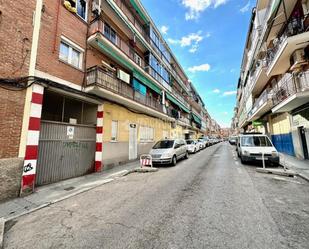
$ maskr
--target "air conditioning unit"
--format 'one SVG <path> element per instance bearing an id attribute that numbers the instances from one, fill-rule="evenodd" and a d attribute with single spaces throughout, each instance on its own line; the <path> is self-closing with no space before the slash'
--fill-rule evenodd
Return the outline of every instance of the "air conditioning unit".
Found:
<path id="1" fill-rule="evenodd" d="M 306 58 L 305 57 L 305 53 L 304 49 L 299 49 L 295 51 L 294 52 L 291 56 L 290 61 L 291 68 L 290 68 L 292 71 L 300 69 L 303 65 L 307 64 Z"/>

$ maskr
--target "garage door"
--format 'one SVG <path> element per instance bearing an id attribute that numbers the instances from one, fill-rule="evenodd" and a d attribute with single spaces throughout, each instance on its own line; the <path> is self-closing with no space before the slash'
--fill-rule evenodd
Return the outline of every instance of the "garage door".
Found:
<path id="1" fill-rule="evenodd" d="M 94 126 L 82 125 L 75 125 L 64 123 L 49 121 L 42 121 L 40 134 L 37 172 L 36 179 L 36 185 L 43 185 L 59 181 L 70 178 L 81 176 L 94 171 L 94 164 L 96 144 L 96 130 Z"/>

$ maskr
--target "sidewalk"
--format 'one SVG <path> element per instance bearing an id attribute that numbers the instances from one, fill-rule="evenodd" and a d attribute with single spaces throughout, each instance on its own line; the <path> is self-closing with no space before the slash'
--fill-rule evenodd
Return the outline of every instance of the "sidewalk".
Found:
<path id="1" fill-rule="evenodd" d="M 135 168 L 139 165 L 139 161 L 135 161 L 124 165 L 115 167 L 115 168 L 99 173 L 95 173 L 79 177 L 40 187 L 35 190 L 35 193 L 22 198 L 17 198 L 0 204 L 0 218 L 9 219 L 40 209 L 54 203 L 68 198 L 78 194 L 89 190 L 112 181 L 118 177 L 123 176 L 131 172 Z"/>
<path id="2" fill-rule="evenodd" d="M 292 170 L 298 173 L 298 175 L 305 179 L 309 181 L 309 161 L 307 160 L 301 160 L 295 157 L 291 156 L 281 153 L 279 153 L 280 157 L 280 164 L 287 167 L 287 168 Z"/>

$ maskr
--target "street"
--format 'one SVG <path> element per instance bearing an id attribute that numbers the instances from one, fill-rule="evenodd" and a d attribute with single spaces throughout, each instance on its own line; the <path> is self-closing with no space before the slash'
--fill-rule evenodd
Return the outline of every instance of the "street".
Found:
<path id="1" fill-rule="evenodd" d="M 4 248 L 143 248 L 297 248 L 309 248 L 309 183 L 299 178 L 282 177 L 257 173 L 254 165 L 242 165 L 236 156 L 235 147 L 223 142 L 190 156 L 189 160 L 182 160 L 174 167 L 160 167 L 158 172 L 145 174 L 134 173 L 102 186 L 24 216 L 7 224 L 7 230 L 4 237 Z"/>

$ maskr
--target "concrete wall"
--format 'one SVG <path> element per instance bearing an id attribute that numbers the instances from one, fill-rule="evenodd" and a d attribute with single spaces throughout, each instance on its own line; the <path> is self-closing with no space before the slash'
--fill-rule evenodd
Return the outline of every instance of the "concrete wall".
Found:
<path id="1" fill-rule="evenodd" d="M 0 202 L 8 199 L 11 198 L 17 197 L 19 195 L 21 184 L 21 180 L 23 164 L 23 159 L 15 158 L 11 159 L 0 159 L 0 167 L 1 171 L 0 176 Z"/>
<path id="2" fill-rule="evenodd" d="M 104 126 L 103 141 L 103 150 L 102 154 L 103 160 L 104 170 L 124 163 L 129 161 L 129 126 L 132 122 L 137 125 L 137 144 L 138 142 L 137 150 L 138 156 L 142 154 L 149 153 L 149 151 L 155 142 L 163 138 L 166 133 L 170 134 L 171 126 L 170 122 L 168 122 L 152 117 L 146 115 L 133 112 L 119 105 L 108 102 L 104 103 L 104 121 L 103 128 Z M 145 142 L 140 139 L 140 126 L 145 126 L 150 127 L 154 129 L 154 140 Z M 118 122 L 118 134 L 117 141 L 111 141 L 111 124 L 113 120 Z"/>

